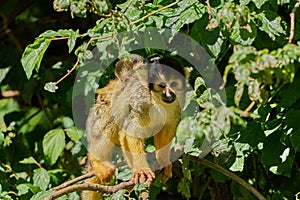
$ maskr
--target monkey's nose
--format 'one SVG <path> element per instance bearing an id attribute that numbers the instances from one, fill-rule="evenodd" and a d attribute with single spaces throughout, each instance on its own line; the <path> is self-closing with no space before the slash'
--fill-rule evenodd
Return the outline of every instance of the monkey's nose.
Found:
<path id="1" fill-rule="evenodd" d="M 176 97 L 176 94 L 174 92 L 167 89 L 167 90 L 164 91 L 162 95 L 162 100 L 167 103 L 171 103 L 175 101 Z"/>

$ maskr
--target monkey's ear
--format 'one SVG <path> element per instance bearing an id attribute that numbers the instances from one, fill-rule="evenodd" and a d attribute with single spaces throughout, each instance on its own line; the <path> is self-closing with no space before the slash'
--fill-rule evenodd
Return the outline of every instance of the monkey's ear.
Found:
<path id="1" fill-rule="evenodd" d="M 145 63 L 145 59 L 141 56 L 136 54 L 132 54 L 131 53 L 130 58 L 131 59 L 123 58 L 116 63 L 115 66 L 115 74 L 118 79 L 122 81 L 125 81 L 129 76 L 133 69 L 134 70 L 135 70 L 139 68 L 140 64 Z"/>

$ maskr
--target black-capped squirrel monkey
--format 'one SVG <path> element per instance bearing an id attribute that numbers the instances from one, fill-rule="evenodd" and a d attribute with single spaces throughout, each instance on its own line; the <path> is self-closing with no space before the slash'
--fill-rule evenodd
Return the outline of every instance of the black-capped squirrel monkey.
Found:
<path id="1" fill-rule="evenodd" d="M 157 57 L 153 58 L 148 62 L 142 57 L 135 54 L 131 54 L 130 59 L 124 58 L 118 61 L 115 66 L 115 74 L 118 79 L 110 81 L 106 87 L 97 90 L 98 96 L 96 104 L 91 108 L 86 125 L 86 130 L 88 145 L 88 161 L 87 172 L 95 171 L 96 176 L 87 180 L 86 183 L 107 183 L 111 181 L 115 171 L 114 165 L 108 160 L 113 147 L 117 145 L 121 148 L 125 158 L 132 171 L 132 179 L 136 183 L 141 183 L 154 180 L 155 176 L 147 161 L 145 150 L 145 140 L 154 135 L 154 145 L 156 149 L 156 158 L 160 166 L 164 169 L 161 181 L 165 182 L 171 175 L 172 171 L 172 165 L 169 159 L 171 142 L 175 134 L 177 126 L 180 120 L 181 112 L 184 103 L 185 95 L 185 81 L 183 68 L 176 60 L 169 58 Z M 95 200 L 100 198 L 101 194 L 91 191 L 84 191 L 82 195 L 82 200 Z"/>

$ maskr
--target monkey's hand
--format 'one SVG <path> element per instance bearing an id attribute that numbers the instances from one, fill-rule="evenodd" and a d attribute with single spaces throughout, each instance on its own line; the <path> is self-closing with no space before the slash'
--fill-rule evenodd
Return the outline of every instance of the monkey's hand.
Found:
<path id="1" fill-rule="evenodd" d="M 155 180 L 155 176 L 154 172 L 151 171 L 151 169 L 147 168 L 133 172 L 132 179 L 133 180 L 135 184 L 142 183 L 149 183 L 153 181 L 154 178 Z"/>

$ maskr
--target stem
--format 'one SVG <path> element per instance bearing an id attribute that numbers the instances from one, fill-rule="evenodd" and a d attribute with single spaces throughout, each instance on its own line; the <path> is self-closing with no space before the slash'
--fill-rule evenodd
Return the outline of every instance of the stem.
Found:
<path id="1" fill-rule="evenodd" d="M 209 167 L 225 175 L 235 181 L 241 185 L 246 189 L 249 191 L 260 200 L 266 200 L 266 198 L 255 188 L 249 184 L 244 180 L 235 174 L 231 172 L 216 164 L 204 159 L 197 157 L 188 155 L 190 159 L 208 167 Z"/>
<path id="2" fill-rule="evenodd" d="M 180 1 L 178 0 L 176 0 L 176 1 L 166 6 L 154 11 L 139 19 L 135 21 L 130 23 L 130 27 L 131 26 L 141 21 L 142 21 L 158 12 L 159 12 L 167 8 L 171 7 L 175 5 Z"/>

